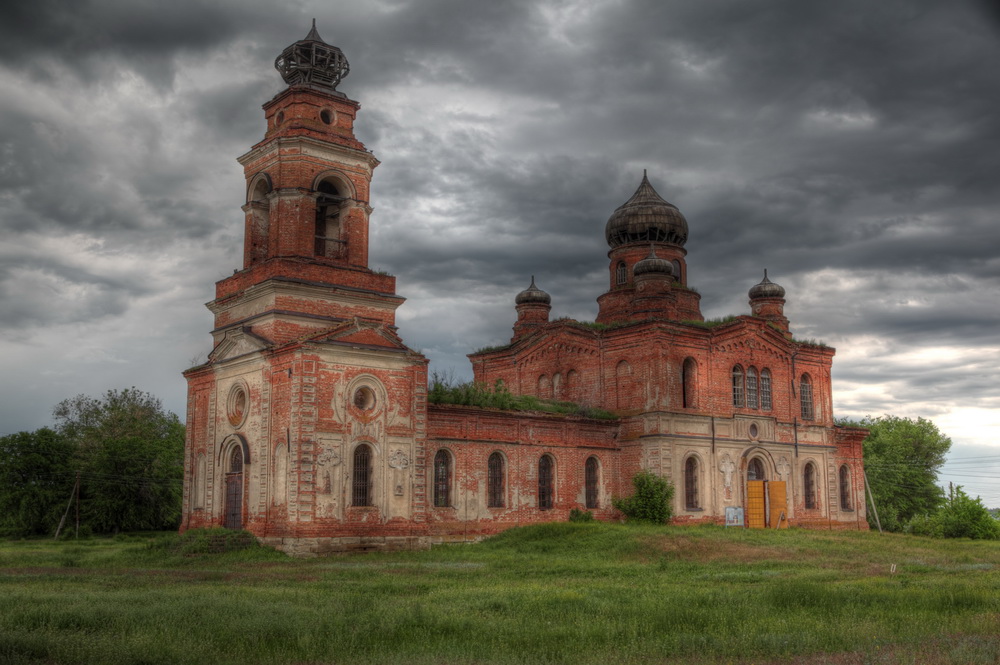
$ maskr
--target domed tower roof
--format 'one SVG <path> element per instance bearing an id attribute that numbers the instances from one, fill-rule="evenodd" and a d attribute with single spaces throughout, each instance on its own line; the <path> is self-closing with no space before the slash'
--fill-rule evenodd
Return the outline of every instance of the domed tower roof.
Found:
<path id="1" fill-rule="evenodd" d="M 515 298 L 515 304 L 518 305 L 533 303 L 538 303 L 548 305 L 552 302 L 549 294 L 538 288 L 535 284 L 534 278 L 532 275 L 530 287 L 520 292 Z"/>
<path id="2" fill-rule="evenodd" d="M 637 277 L 643 274 L 659 274 L 666 277 L 673 277 L 673 264 L 668 260 L 656 256 L 654 247 L 651 244 L 649 256 L 637 262 L 633 268 L 633 275 Z"/>
<path id="3" fill-rule="evenodd" d="M 767 271 L 765 268 L 763 280 L 751 288 L 748 293 L 750 299 L 765 298 L 784 298 L 785 294 L 785 289 L 779 285 L 769 280 L 767 276 Z"/>
<path id="4" fill-rule="evenodd" d="M 685 218 L 675 206 L 662 198 L 650 184 L 644 170 L 642 181 L 633 196 L 613 212 L 606 225 L 606 239 L 611 249 L 632 242 L 663 242 L 683 247 L 688 237 L 688 226 Z"/>
<path id="5" fill-rule="evenodd" d="M 275 60 L 275 66 L 288 86 L 299 84 L 313 85 L 336 90 L 337 85 L 350 73 L 348 61 L 340 49 L 323 41 L 316 28 L 315 18 L 312 27 L 305 38 L 287 47 Z"/>

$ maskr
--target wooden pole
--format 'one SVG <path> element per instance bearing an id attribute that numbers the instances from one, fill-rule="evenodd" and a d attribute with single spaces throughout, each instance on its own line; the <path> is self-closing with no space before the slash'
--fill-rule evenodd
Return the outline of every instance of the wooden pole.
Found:
<path id="1" fill-rule="evenodd" d="M 870 486 L 868 479 L 866 470 L 863 468 L 863 472 L 865 483 L 865 487 L 868 493 L 871 503 L 874 514 L 875 515 L 876 523 L 881 535 L 883 533 L 873 495 Z"/>
<path id="2" fill-rule="evenodd" d="M 71 493 L 66 509 L 61 519 L 54 537 L 57 540 L 67 518 L 79 485 L 79 474 L 78 472 L 74 488 Z"/>

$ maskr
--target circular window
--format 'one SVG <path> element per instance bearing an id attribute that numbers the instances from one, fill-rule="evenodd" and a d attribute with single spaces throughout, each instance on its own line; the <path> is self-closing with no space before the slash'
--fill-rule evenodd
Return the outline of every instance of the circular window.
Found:
<path id="1" fill-rule="evenodd" d="M 320 113 L 320 118 L 322 122 L 328 125 L 332 123 L 333 119 L 333 115 L 331 111 L 327 109 L 323 109 Z"/>
<path id="2" fill-rule="evenodd" d="M 355 407 L 363 411 L 368 411 L 374 409 L 376 402 L 375 394 L 372 389 L 366 386 L 361 386 L 355 392 L 353 398 L 353 403 Z"/>
<path id="3" fill-rule="evenodd" d="M 759 431 L 756 423 L 751 423 L 749 427 L 749 436 L 755 440 L 758 436 Z"/>
<path id="4" fill-rule="evenodd" d="M 247 391 L 243 385 L 236 385 L 230 391 L 227 403 L 227 416 L 230 423 L 233 427 L 239 427 L 245 419 L 247 411 L 248 401 Z"/>

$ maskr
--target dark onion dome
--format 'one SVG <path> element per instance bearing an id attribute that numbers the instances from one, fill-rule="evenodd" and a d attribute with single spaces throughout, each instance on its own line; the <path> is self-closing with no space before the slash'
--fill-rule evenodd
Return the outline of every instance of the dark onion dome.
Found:
<path id="1" fill-rule="evenodd" d="M 340 49 L 323 41 L 316 28 L 315 18 L 312 27 L 305 38 L 287 47 L 275 60 L 275 66 L 288 86 L 299 84 L 309 84 L 329 88 L 335 90 L 337 86 L 349 73 L 348 61 Z"/>
<path id="2" fill-rule="evenodd" d="M 518 294 L 515 299 L 515 304 L 517 305 L 538 303 L 548 305 L 552 302 L 549 294 L 538 288 L 535 284 L 534 277 L 532 276 L 530 286 Z"/>
<path id="3" fill-rule="evenodd" d="M 664 200 L 652 187 L 644 171 L 642 181 L 633 196 L 613 212 L 606 225 L 606 239 L 611 249 L 632 242 L 662 242 L 680 246 L 685 244 L 688 234 L 688 226 L 685 218 L 674 205 Z"/>
<path id="4" fill-rule="evenodd" d="M 767 276 L 767 271 L 765 268 L 763 280 L 751 288 L 748 293 L 750 299 L 765 298 L 784 298 L 785 294 L 785 289 L 779 285 L 769 280 Z"/>
<path id="5" fill-rule="evenodd" d="M 637 277 L 642 274 L 660 274 L 669 277 L 673 276 L 673 264 L 668 260 L 656 256 L 654 247 L 651 245 L 649 255 L 635 264 L 633 268 L 633 275 Z"/>

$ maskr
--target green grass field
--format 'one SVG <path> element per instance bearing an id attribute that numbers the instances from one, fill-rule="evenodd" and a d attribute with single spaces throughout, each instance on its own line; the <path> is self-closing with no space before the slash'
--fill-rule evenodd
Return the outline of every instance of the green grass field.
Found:
<path id="1" fill-rule="evenodd" d="M 0 663 L 34 664 L 283 663 L 741 663 L 1000 663 L 1000 544 L 859 533 L 727 530 L 716 527 L 653 527 L 560 523 L 516 529 L 477 545 L 442 546 L 429 551 L 295 560 L 259 547 L 216 553 L 197 553 L 200 542 L 168 534 L 60 542 L 32 540 L 0 542 Z"/>

